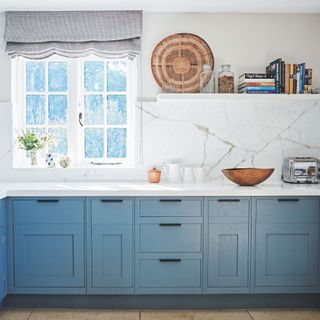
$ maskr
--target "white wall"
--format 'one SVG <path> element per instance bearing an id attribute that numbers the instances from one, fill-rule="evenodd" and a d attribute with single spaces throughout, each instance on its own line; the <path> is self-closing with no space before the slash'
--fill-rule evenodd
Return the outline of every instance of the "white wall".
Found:
<path id="1" fill-rule="evenodd" d="M 10 60 L 4 51 L 3 43 L 0 43 L 0 181 L 7 180 L 43 181 L 145 179 L 147 170 L 153 165 L 158 165 L 164 160 L 178 160 L 187 165 L 203 165 L 212 179 L 221 179 L 221 168 L 239 165 L 246 166 L 274 166 L 277 170 L 272 179 L 280 180 L 282 158 L 291 155 L 320 157 L 320 133 L 318 126 L 320 115 L 320 104 L 313 101 L 305 102 L 290 101 L 285 103 L 274 100 L 247 100 L 239 102 L 237 100 L 206 102 L 188 101 L 174 102 L 144 102 L 143 124 L 144 150 L 144 163 L 137 163 L 136 170 L 86 170 L 40 169 L 36 173 L 32 170 L 12 169 L 11 106 L 7 103 L 1 103 L 10 101 Z M 163 37 L 176 32 L 192 32 L 204 38 L 212 48 L 218 68 L 224 63 L 230 63 L 237 76 L 244 72 L 264 72 L 266 64 L 276 58 L 281 57 L 292 63 L 305 62 L 314 69 L 314 87 L 320 86 L 320 15 L 266 15 L 220 14 L 149 14 L 144 14 L 144 27 L 142 57 L 142 97 L 146 100 L 154 100 L 156 95 L 160 91 L 153 78 L 150 67 L 150 59 L 153 48 Z M 4 28 L 4 16 L 0 13 L 0 34 Z"/>
<path id="2" fill-rule="evenodd" d="M 272 60 L 281 57 L 292 63 L 306 62 L 308 66 L 314 69 L 314 86 L 320 87 L 320 15 L 296 15 L 244 14 L 226 14 L 154 13 L 145 13 L 143 25 L 142 60 L 142 96 L 146 99 L 153 99 L 160 90 L 153 78 L 150 66 L 150 58 L 154 47 L 165 36 L 178 32 L 188 32 L 196 34 L 204 38 L 212 49 L 216 62 L 216 69 L 218 72 L 222 63 L 230 63 L 237 77 L 244 72 L 264 72 L 267 64 Z M 10 102 L 10 60 L 4 51 L 4 45 L 2 40 L 0 46 L 0 102 Z M 3 35 L 4 25 L 4 14 L 0 14 L 0 34 Z"/>

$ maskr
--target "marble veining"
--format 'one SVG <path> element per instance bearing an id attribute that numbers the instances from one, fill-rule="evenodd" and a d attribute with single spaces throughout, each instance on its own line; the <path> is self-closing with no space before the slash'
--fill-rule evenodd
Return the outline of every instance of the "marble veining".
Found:
<path id="1" fill-rule="evenodd" d="M 287 156 L 314 156 L 320 158 L 320 131 L 318 127 L 320 116 L 320 103 L 312 100 L 297 100 L 273 99 L 267 102 L 262 98 L 258 99 L 195 100 L 161 100 L 157 102 L 144 102 L 136 105 L 136 165 L 134 169 L 79 169 L 71 168 L 66 170 L 60 169 L 41 169 L 36 171 L 32 170 L 12 168 L 12 142 L 11 105 L 4 103 L 0 104 L 0 181 L 103 181 L 126 180 L 145 180 L 147 171 L 152 165 L 160 166 L 164 160 L 171 161 L 176 161 L 186 166 L 204 166 L 208 180 L 219 182 L 225 179 L 221 173 L 221 168 L 236 167 L 276 167 L 275 172 L 269 181 L 280 181 L 282 160 Z M 140 115 L 142 111 L 142 131 L 140 134 Z M 139 139 L 143 136 L 143 149 Z"/>

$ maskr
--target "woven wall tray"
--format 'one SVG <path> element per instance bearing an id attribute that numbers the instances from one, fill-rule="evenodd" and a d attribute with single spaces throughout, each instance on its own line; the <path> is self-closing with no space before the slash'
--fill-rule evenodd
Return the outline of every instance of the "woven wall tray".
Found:
<path id="1" fill-rule="evenodd" d="M 169 36 L 160 41 L 153 50 L 151 62 L 153 75 L 156 81 L 165 92 L 192 93 L 200 92 L 200 85 L 199 78 L 203 64 L 208 64 L 214 68 L 214 58 L 211 50 L 207 43 L 203 39 L 196 35 L 188 33 L 178 33 Z"/>

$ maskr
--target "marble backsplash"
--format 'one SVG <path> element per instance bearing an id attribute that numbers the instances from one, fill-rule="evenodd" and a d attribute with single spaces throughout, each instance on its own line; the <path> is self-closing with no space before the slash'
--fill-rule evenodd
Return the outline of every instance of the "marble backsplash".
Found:
<path id="1" fill-rule="evenodd" d="M 287 156 L 314 156 L 320 158 L 320 102 L 313 100 L 292 99 L 288 97 L 270 98 L 249 98 L 241 99 L 234 98 L 222 100 L 163 100 L 156 102 L 145 102 L 136 106 L 136 119 L 136 169 L 77 169 L 73 168 L 65 169 L 12 169 L 12 143 L 11 104 L 0 103 L 0 181 L 102 181 L 125 180 L 145 180 L 147 170 L 154 165 L 159 166 L 164 160 L 179 162 L 183 165 L 203 166 L 207 175 L 208 180 L 224 180 L 220 169 L 232 167 L 273 167 L 277 169 L 269 181 L 278 181 L 281 176 L 281 167 L 283 158 Z M 142 110 L 142 132 L 140 132 L 140 114 Z"/>

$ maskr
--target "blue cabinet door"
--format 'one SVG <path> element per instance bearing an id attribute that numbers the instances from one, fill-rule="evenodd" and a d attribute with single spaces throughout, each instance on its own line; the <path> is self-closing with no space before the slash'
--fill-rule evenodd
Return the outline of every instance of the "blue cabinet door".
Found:
<path id="1" fill-rule="evenodd" d="M 230 198 L 213 199 L 207 201 L 206 219 L 208 222 L 206 229 L 206 270 L 206 293 L 249 293 L 249 229 L 250 207 L 250 201 L 247 197 L 238 199 Z"/>
<path id="2" fill-rule="evenodd" d="M 210 288 L 216 288 L 216 290 L 211 290 L 218 292 L 220 288 L 235 288 L 233 287 L 244 288 L 242 292 L 246 292 L 248 287 L 248 247 L 249 243 L 248 238 L 248 225 L 242 224 L 237 225 L 235 224 L 210 224 L 209 229 L 208 266 L 207 283 L 210 292 Z M 234 290 L 238 292 L 242 290 Z"/>
<path id="3" fill-rule="evenodd" d="M 4 200 L 0 200 L 0 303 L 6 295 L 6 261 L 5 242 L 5 213 Z"/>
<path id="4" fill-rule="evenodd" d="M 99 294 L 119 294 L 124 293 L 128 294 L 134 292 L 133 276 L 134 274 L 133 266 L 134 256 L 133 252 L 134 248 L 133 233 L 133 199 L 127 198 L 123 199 L 115 198 L 108 198 L 106 199 L 97 199 L 89 201 L 91 210 L 91 239 L 89 239 L 89 251 L 91 254 L 91 283 L 89 289 L 90 293 Z"/>
<path id="5" fill-rule="evenodd" d="M 254 199 L 255 215 L 254 256 L 255 256 L 253 277 L 254 285 L 254 292 L 259 293 L 305 293 L 318 291 L 319 265 L 319 198 L 289 198 L 262 198 Z"/>
<path id="6" fill-rule="evenodd" d="M 13 276 L 11 280 L 11 293 L 85 293 L 85 285 L 84 218 L 84 200 L 78 199 L 43 199 L 13 199 L 11 206 L 12 210 L 13 238 L 13 253 L 12 257 L 13 271 Z"/>
<path id="7" fill-rule="evenodd" d="M 255 285 L 261 287 L 316 287 L 318 283 L 318 252 L 319 246 L 318 225 L 308 224 L 301 225 L 293 224 L 264 224 L 256 226 L 256 252 L 255 261 L 256 270 Z"/>

